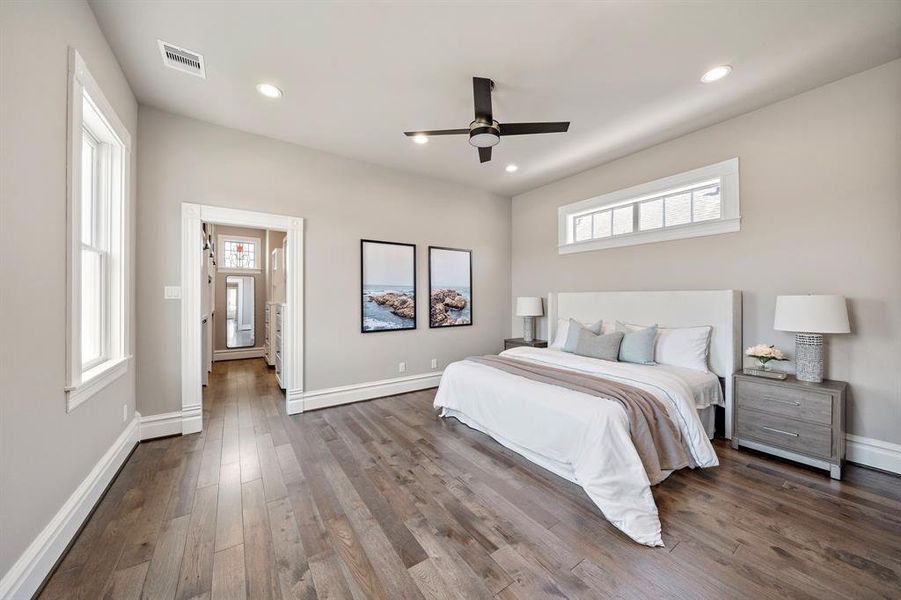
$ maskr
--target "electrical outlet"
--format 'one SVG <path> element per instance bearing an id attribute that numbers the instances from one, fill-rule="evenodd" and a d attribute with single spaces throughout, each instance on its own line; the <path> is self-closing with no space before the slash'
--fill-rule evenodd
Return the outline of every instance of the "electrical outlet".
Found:
<path id="1" fill-rule="evenodd" d="M 123 422 L 126 422 L 128 417 L 128 409 L 127 404 L 125 405 L 123 405 Z"/>
<path id="2" fill-rule="evenodd" d="M 434 357 L 431 361 L 431 367 L 432 369 L 436 369 L 437 367 L 437 359 L 435 358 Z"/>
<path id="3" fill-rule="evenodd" d="M 404 373 L 406 369 L 406 365 L 405 362 L 400 362 L 398 368 L 399 373 Z"/>

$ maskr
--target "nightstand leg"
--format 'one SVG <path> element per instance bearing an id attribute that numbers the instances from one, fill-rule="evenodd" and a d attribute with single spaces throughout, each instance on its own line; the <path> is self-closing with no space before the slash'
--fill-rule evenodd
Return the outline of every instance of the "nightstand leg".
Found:
<path id="1" fill-rule="evenodd" d="M 830 478 L 837 480 L 841 480 L 841 465 L 830 465 Z"/>

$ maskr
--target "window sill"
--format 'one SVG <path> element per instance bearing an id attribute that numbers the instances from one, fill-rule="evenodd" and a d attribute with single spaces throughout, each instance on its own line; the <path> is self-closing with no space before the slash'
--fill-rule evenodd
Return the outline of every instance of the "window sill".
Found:
<path id="1" fill-rule="evenodd" d="M 565 254 L 599 250 L 667 241 L 714 235 L 740 231 L 740 217 L 736 217 L 701 223 L 696 223 L 689 226 L 682 226 L 622 235 L 601 239 L 596 239 L 560 245 L 558 249 L 558 254 Z"/>
<path id="2" fill-rule="evenodd" d="M 66 389 L 67 401 L 67 412 L 71 412 L 81 404 L 127 373 L 131 357 L 127 356 L 119 359 L 107 361 L 85 372 L 81 383 L 77 386 Z"/>

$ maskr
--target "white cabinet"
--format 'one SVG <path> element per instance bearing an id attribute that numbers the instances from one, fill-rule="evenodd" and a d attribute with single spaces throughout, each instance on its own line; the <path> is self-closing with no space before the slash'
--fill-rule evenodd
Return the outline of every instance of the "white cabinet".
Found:
<path id="1" fill-rule="evenodd" d="M 283 350 L 282 326 L 283 318 L 283 312 L 286 305 L 281 303 L 275 305 L 274 318 L 275 316 L 274 334 L 275 362 L 276 376 L 280 388 L 285 389 L 285 384 L 282 370 Z"/>
<path id="2" fill-rule="evenodd" d="M 269 366 L 275 366 L 276 362 L 276 352 L 277 348 L 275 343 L 276 337 L 276 311 L 278 306 L 278 302 L 266 302 L 265 323 L 264 329 L 265 335 L 265 358 Z"/>

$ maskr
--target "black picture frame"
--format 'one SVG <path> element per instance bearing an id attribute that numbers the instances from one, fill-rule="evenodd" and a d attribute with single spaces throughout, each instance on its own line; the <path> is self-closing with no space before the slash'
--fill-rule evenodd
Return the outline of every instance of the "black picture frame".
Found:
<path id="1" fill-rule="evenodd" d="M 472 262 L 472 249 L 467 249 L 439 246 L 428 246 L 428 306 L 429 310 L 428 319 L 430 329 L 443 329 L 447 328 L 471 326 L 474 322 L 474 301 Z M 432 287 L 433 277 L 432 254 L 434 250 L 464 253 L 468 255 L 469 284 L 468 289 L 469 296 L 468 301 L 469 306 L 468 309 L 469 317 L 467 322 L 460 323 L 456 322 L 449 324 L 436 324 L 433 319 L 432 308 L 432 297 L 433 291 Z"/>
<path id="2" fill-rule="evenodd" d="M 416 258 L 416 244 L 367 239 L 360 239 L 360 331 L 365 334 L 372 333 L 397 332 L 417 329 L 418 296 Z M 409 326 L 399 327 L 373 328 L 366 329 L 366 307 L 367 301 L 366 282 L 365 278 L 366 274 L 365 253 L 366 244 L 376 244 L 409 247 L 412 251 L 413 299 L 413 315 L 412 322 Z M 390 283 L 388 282 L 376 282 L 380 283 Z"/>

